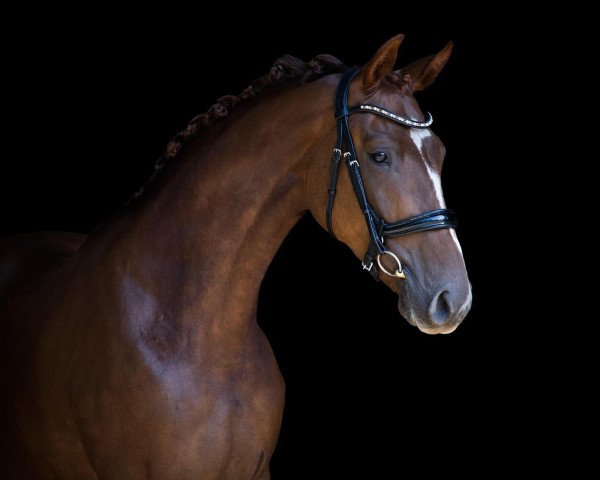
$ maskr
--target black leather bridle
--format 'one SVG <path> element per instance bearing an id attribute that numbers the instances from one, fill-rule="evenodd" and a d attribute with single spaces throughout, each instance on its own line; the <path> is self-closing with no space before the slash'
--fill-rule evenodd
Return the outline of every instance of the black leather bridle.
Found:
<path id="1" fill-rule="evenodd" d="M 375 258 L 380 269 L 386 274 L 400 278 L 405 278 L 401 263 L 396 255 L 385 248 L 386 237 L 396 237 L 424 231 L 456 227 L 456 215 L 449 209 L 437 209 L 391 223 L 386 222 L 376 214 L 367 199 L 361 172 L 349 126 L 348 116 L 355 113 L 369 113 L 376 114 L 410 128 L 428 128 L 433 122 L 431 115 L 427 112 L 425 122 L 416 121 L 398 115 L 378 106 L 367 104 L 359 104 L 348 108 L 349 85 L 360 68 L 354 67 L 343 75 L 337 87 L 334 108 L 337 125 L 337 138 L 332 161 L 332 168 L 328 191 L 328 200 L 326 212 L 326 221 L 329 232 L 335 237 L 332 224 L 332 215 L 338 177 L 340 160 L 343 155 L 359 206 L 364 215 L 370 237 L 370 244 L 362 263 L 364 269 L 369 271 L 375 279 L 378 279 L 378 269 L 374 262 Z M 388 254 L 397 262 L 398 268 L 393 274 L 381 264 L 380 258 Z M 345 146 L 345 151 L 342 156 L 342 150 Z"/>

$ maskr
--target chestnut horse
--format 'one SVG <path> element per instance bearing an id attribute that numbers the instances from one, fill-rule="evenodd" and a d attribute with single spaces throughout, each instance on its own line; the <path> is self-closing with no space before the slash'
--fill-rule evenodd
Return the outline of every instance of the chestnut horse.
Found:
<path id="1" fill-rule="evenodd" d="M 332 99 L 345 67 L 336 58 L 322 54 L 307 64 L 291 56 L 281 57 L 268 73 L 237 96 L 224 97 L 205 114 L 198 116 L 169 144 L 160 173 L 118 213 L 88 236 L 69 233 L 40 233 L 10 237 L 0 241 L 0 316 L 3 332 L 2 369 L 2 478 L 31 479 L 269 479 L 269 462 L 277 440 L 284 403 L 284 383 L 270 346 L 256 322 L 257 301 L 262 277 L 287 233 L 307 210 L 324 228 L 332 149 L 337 135 Z M 376 115 L 353 115 L 349 121 L 370 205 L 382 218 L 394 220 L 445 206 L 439 179 L 445 146 L 429 129 L 409 128 Z M 453 332 L 470 309 L 471 291 L 461 250 L 453 229 L 439 229 L 387 240 L 386 247 L 406 265 L 406 279 L 382 276 L 384 283 L 399 294 L 399 310 L 408 321 L 427 333 Z M 452 45 L 399 71 L 393 70 L 402 35 L 386 42 L 351 81 L 349 102 L 378 104 L 404 117 L 418 120 L 424 118 L 412 94 L 431 85 L 449 58 Z M 337 237 L 361 258 L 371 241 L 347 171 L 341 169 L 332 224 Z"/>

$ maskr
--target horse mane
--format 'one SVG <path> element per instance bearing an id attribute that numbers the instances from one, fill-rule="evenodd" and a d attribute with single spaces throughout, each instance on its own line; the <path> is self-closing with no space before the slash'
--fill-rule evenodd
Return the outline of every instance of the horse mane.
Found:
<path id="1" fill-rule="evenodd" d="M 336 57 L 322 53 L 308 62 L 290 55 L 285 55 L 277 59 L 266 74 L 255 80 L 238 95 L 227 95 L 222 97 L 204 113 L 194 117 L 182 131 L 176 134 L 168 144 L 164 153 L 157 162 L 155 167 L 157 171 L 163 167 L 166 161 L 177 157 L 185 145 L 197 136 L 203 127 L 208 127 L 225 118 L 241 103 L 247 100 L 256 98 L 262 92 L 276 86 L 280 86 L 295 81 L 299 84 L 304 84 L 318 79 L 330 74 L 343 72 L 348 68 Z"/>

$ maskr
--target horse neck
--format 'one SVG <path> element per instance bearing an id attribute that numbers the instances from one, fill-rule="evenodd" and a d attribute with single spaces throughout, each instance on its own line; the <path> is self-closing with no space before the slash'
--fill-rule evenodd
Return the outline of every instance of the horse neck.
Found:
<path id="1" fill-rule="evenodd" d="M 316 154 L 327 158 L 334 132 L 330 106 L 334 87 L 326 88 L 332 82 L 316 82 L 267 99 L 259 99 L 258 103 L 227 123 L 216 135 L 209 133 L 186 149 L 182 158 L 175 160 L 136 205 L 120 219 L 121 230 L 111 248 L 116 250 L 112 257 L 115 264 L 127 266 L 120 269 L 117 278 L 120 295 L 135 304 L 133 311 L 140 312 L 140 302 L 152 318 L 177 324 L 175 330 L 193 331 L 197 335 L 215 342 L 215 336 L 243 335 L 254 321 L 260 285 L 267 268 L 286 235 L 307 208 L 302 178 L 305 164 Z M 150 320 L 135 313 L 134 317 L 143 323 Z"/>

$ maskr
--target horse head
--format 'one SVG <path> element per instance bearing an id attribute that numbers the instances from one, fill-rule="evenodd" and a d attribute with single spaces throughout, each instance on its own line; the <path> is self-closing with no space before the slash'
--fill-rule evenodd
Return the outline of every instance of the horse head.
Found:
<path id="1" fill-rule="evenodd" d="M 336 97 L 336 108 L 338 144 L 334 152 L 334 164 L 329 187 L 328 214 L 324 216 L 323 195 L 313 194 L 322 201 L 313 203 L 311 209 L 315 218 L 351 248 L 363 261 L 363 267 L 373 272 L 399 295 L 398 306 L 401 313 L 410 323 L 427 333 L 450 333 L 462 322 L 471 307 L 471 290 L 461 249 L 455 232 L 452 213 L 446 209 L 441 184 L 441 171 L 445 155 L 445 146 L 429 127 L 432 118 L 422 112 L 413 94 L 430 86 L 446 64 L 452 49 L 451 42 L 438 53 L 415 62 L 399 70 L 394 70 L 398 48 L 403 39 L 401 34 L 384 44 L 364 67 L 341 78 Z M 345 162 L 347 168 L 335 171 L 338 160 Z M 321 168 L 320 178 L 328 178 Z M 322 182 L 309 182 L 323 188 Z"/>

